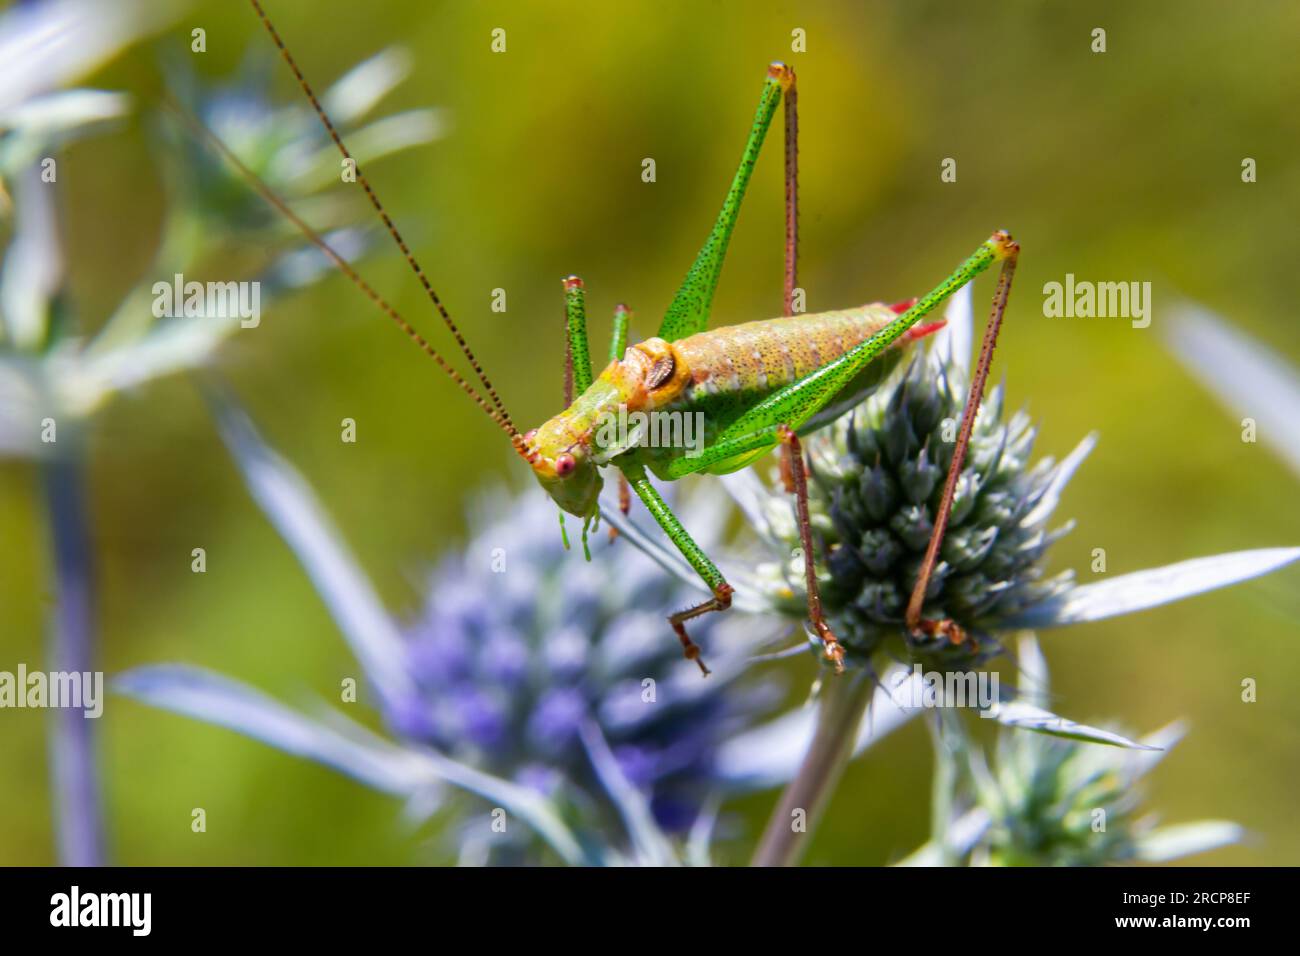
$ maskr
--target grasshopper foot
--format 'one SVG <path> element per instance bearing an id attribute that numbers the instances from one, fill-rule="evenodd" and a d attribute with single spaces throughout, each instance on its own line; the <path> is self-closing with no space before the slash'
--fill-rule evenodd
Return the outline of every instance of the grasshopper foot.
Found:
<path id="1" fill-rule="evenodd" d="M 944 638 L 953 646 L 968 645 L 971 651 L 978 651 L 978 642 L 963 628 L 956 622 L 948 617 L 938 620 L 921 619 L 913 633 L 923 635 L 930 638 L 938 636 Z"/>
<path id="2" fill-rule="evenodd" d="M 822 621 L 816 623 L 823 645 L 825 659 L 833 663 L 837 675 L 845 673 L 845 649 L 826 623 Z"/>
<path id="3" fill-rule="evenodd" d="M 699 605 L 671 615 L 668 620 L 682 644 L 684 657 L 689 660 L 695 661 L 699 667 L 703 676 L 707 677 L 711 672 L 700 656 L 700 648 L 691 640 L 684 626 L 686 621 L 712 611 L 722 611 L 729 608 L 734 590 L 729 584 L 722 582 L 713 589 L 713 597 Z"/>

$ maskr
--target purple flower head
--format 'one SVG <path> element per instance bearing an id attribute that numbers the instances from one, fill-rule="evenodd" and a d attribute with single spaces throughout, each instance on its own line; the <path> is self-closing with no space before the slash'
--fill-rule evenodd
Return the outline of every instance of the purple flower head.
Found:
<path id="1" fill-rule="evenodd" d="M 612 819 L 615 814 L 580 736 L 584 721 L 595 721 L 628 781 L 658 807 L 673 808 L 663 819 L 678 829 L 688 826 L 715 782 L 710 779 L 711 757 L 724 740 L 772 703 L 773 694 L 744 692 L 733 685 L 761 637 L 777 636 L 737 611 L 701 619 L 694 631 L 716 673 L 704 683 L 693 663 L 686 661 L 666 619 L 667 613 L 692 601 L 692 594 L 633 547 L 607 538 L 603 530 L 592 540 L 593 562 L 563 547 L 553 506 L 542 496 L 527 494 L 515 500 L 499 495 L 471 518 L 472 539 L 462 553 L 446 556 L 431 575 L 424 605 L 406 629 L 411 672 L 419 688 L 414 712 L 390 713 L 389 724 L 397 734 L 545 792 L 555 791 L 558 779 L 574 790 L 574 799 Z"/>

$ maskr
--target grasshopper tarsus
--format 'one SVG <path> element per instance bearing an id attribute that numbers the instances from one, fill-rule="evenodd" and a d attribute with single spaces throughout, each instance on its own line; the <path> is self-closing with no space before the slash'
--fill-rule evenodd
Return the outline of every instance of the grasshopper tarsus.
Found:
<path id="1" fill-rule="evenodd" d="M 832 664 L 837 675 L 843 674 L 845 670 L 845 652 L 844 648 L 828 625 L 822 622 L 822 626 L 817 628 L 823 644 L 824 658 Z"/>
<path id="2" fill-rule="evenodd" d="M 705 678 L 712 673 L 702 659 L 699 646 L 692 641 L 684 626 L 686 621 L 710 612 L 727 610 L 731 605 L 734 588 L 724 581 L 713 588 L 713 597 L 691 608 L 672 614 L 668 619 L 682 645 L 685 658 L 696 662 Z"/>
<path id="3" fill-rule="evenodd" d="M 701 671 L 702 677 L 707 677 L 711 675 L 712 671 L 707 666 L 701 657 L 697 654 L 694 659 Z"/>

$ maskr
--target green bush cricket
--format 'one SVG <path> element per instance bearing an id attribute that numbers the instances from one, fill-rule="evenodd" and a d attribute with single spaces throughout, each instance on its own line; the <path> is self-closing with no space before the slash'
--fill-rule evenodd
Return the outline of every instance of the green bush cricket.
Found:
<path id="1" fill-rule="evenodd" d="M 615 312 L 609 363 L 598 377 L 592 374 L 583 282 L 575 275 L 564 279 L 568 348 L 565 376 L 565 409 L 536 429 L 521 433 L 365 176 L 353 165 L 355 176 L 474 371 L 478 387 L 468 381 L 309 226 L 206 130 L 198 129 L 253 185 L 459 385 L 506 434 L 562 511 L 583 519 L 583 540 L 598 517 L 603 468 L 615 468 L 620 486 L 620 509 L 627 512 L 633 491 L 711 592 L 710 599 L 668 617 L 687 658 L 709 673 L 684 624 L 693 618 L 730 607 L 733 590 L 651 483 L 647 472 L 666 482 L 694 473 L 723 474 L 743 468 L 779 447 L 784 487 L 794 495 L 804 559 L 809 620 L 837 673 L 844 670 L 844 651 L 822 613 L 814 565 L 814 546 L 807 502 L 807 478 L 800 438 L 845 413 L 870 393 L 899 361 L 902 346 L 939 328 L 943 322 L 922 323 L 945 299 L 995 263 L 1001 264 L 990 316 L 929 542 L 902 625 L 908 635 L 944 636 L 957 644 L 967 637 L 951 619 L 932 620 L 922 615 L 928 585 L 934 570 L 1009 294 L 1020 246 L 1003 230 L 993 233 L 946 279 L 922 298 L 892 306 L 876 303 L 833 312 L 796 314 L 798 226 L 797 80 L 791 67 L 775 62 L 768 69 L 741 161 L 710 233 L 671 302 L 654 337 L 628 347 L 629 309 L 620 305 Z M 733 228 L 764 139 L 782 101 L 785 124 L 785 317 L 708 330 L 709 312 Z M 602 426 L 618 415 L 639 412 L 702 416 L 702 446 L 647 446 L 639 435 L 599 441 Z M 249 0 L 345 161 L 353 158 L 258 0 Z"/>

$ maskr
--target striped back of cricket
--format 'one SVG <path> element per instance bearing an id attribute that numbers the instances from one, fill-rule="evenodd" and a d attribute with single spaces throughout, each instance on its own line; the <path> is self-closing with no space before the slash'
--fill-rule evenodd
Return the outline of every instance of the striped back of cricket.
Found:
<path id="1" fill-rule="evenodd" d="M 900 317 L 896 308 L 877 303 L 842 310 L 757 321 L 708 330 L 673 343 L 674 350 L 688 371 L 683 389 L 672 401 L 662 406 L 663 412 L 703 413 L 704 440 L 706 444 L 759 401 L 832 362 Z M 870 363 L 848 387 L 798 431 L 804 434 L 820 428 L 866 397 L 892 371 L 911 337 L 905 336 Z M 682 454 L 683 449 L 668 444 L 639 448 L 638 455 L 650 469 Z M 741 467 L 755 456 L 712 471 L 728 471 Z"/>
<path id="2" fill-rule="evenodd" d="M 899 314 L 885 304 L 872 304 L 850 309 L 758 321 L 717 328 L 687 337 L 675 343 L 692 374 L 682 397 L 697 407 L 713 396 L 738 396 L 746 407 L 838 358 L 897 319 Z"/>

